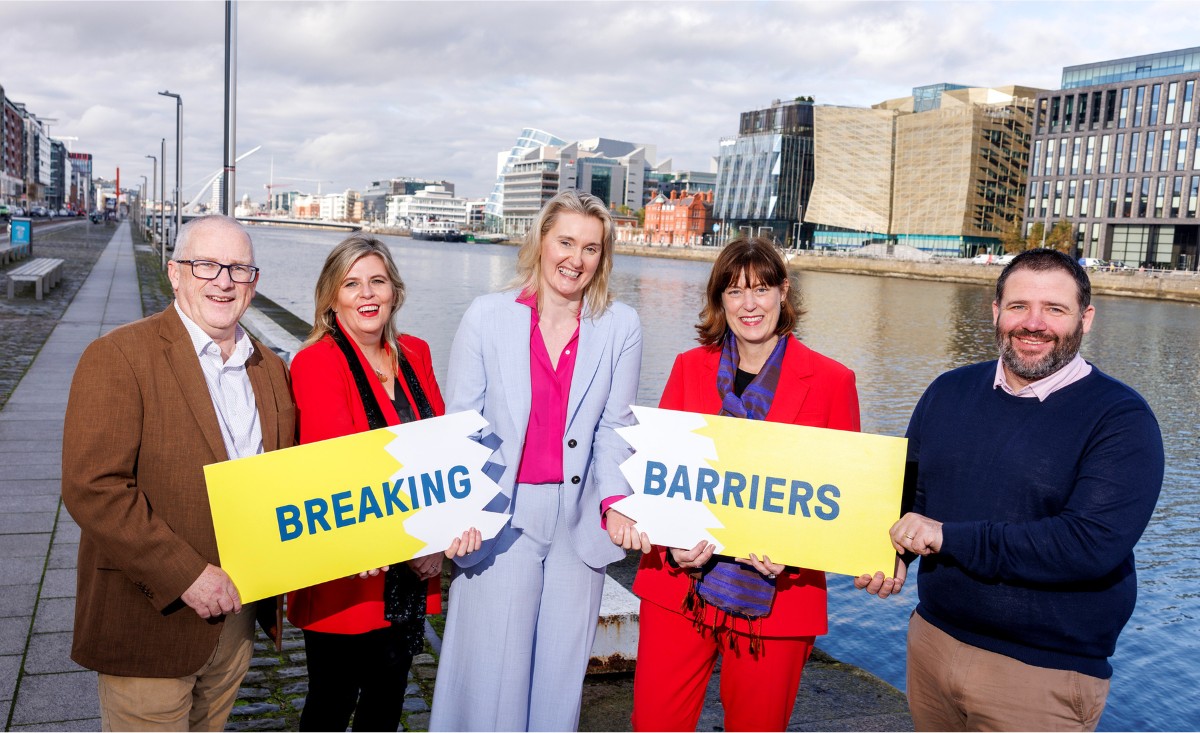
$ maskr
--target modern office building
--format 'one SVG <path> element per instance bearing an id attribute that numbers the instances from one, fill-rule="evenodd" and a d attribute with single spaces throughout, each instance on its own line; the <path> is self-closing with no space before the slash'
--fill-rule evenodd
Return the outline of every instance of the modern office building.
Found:
<path id="1" fill-rule="evenodd" d="M 1197 270 L 1200 223 L 1200 100 L 1196 97 L 1200 80 L 1200 47 L 1064 67 L 1061 90 L 1039 93 L 1025 208 L 1025 232 L 1038 222 L 1051 225 L 1060 220 L 1070 221 L 1075 231 L 1077 253 L 1081 256 L 1120 260 L 1130 265 Z"/>
<path id="2" fill-rule="evenodd" d="M 512 170 L 512 166 L 530 150 L 545 146 L 558 146 L 565 145 L 566 141 L 542 130 L 527 127 L 522 132 L 510 150 L 498 153 L 495 185 L 485 204 L 485 218 L 488 228 L 494 231 L 502 230 L 502 220 L 504 216 L 504 175 Z"/>
<path id="3" fill-rule="evenodd" d="M 546 145 L 524 150 L 507 164 L 508 171 L 501 175 L 501 197 L 504 204 L 500 227 L 505 234 L 522 235 L 529 229 L 542 206 L 559 191 L 574 189 L 595 195 L 612 209 L 635 211 L 644 207 L 653 189 L 646 187 L 649 177 L 664 168 L 669 170 L 670 161 L 658 165 L 656 146 L 602 138 L 595 138 L 558 145 Z"/>
<path id="4" fill-rule="evenodd" d="M 93 202 L 91 198 L 92 180 L 92 154 L 84 153 L 68 152 L 68 156 L 71 166 L 71 181 L 69 194 L 72 205 L 76 210 L 89 211 L 93 210 Z M 151 201 L 155 197 L 151 196 Z"/>
<path id="5" fill-rule="evenodd" d="M 430 186 L 439 186 L 454 195 L 456 185 L 446 180 L 429 180 L 405 177 L 398 177 L 379 181 L 372 181 L 362 193 L 361 198 L 363 211 L 361 220 L 371 222 L 383 222 L 387 220 L 387 202 L 389 196 L 406 195 L 411 195 Z"/>
<path id="6" fill-rule="evenodd" d="M 813 103 L 797 99 L 785 102 L 776 99 L 769 108 L 741 113 L 738 136 L 721 139 L 720 143 L 714 213 L 721 226 L 720 239 L 726 241 L 739 233 L 764 234 L 789 245 L 801 238 L 799 230 L 803 209 L 807 205 L 813 179 Z"/>
<path id="7" fill-rule="evenodd" d="M 467 225 L 467 203 L 466 199 L 456 197 L 453 191 L 440 186 L 430 185 L 412 193 L 389 196 L 387 206 L 387 224 L 391 226 L 410 227 L 419 222 L 436 220 L 453 222 L 461 228 Z"/>
<path id="8" fill-rule="evenodd" d="M 11 204 L 20 203 L 24 198 L 25 157 L 24 146 L 24 125 L 23 118 L 15 103 L 5 95 L 4 87 L 0 84 L 0 203 Z"/>
<path id="9" fill-rule="evenodd" d="M 823 106 L 814 109 L 815 179 L 804 220 L 813 229 L 813 245 L 822 248 L 851 248 L 873 243 L 906 244 L 931 253 L 952 256 L 970 255 L 981 249 L 998 250 L 1002 233 L 1020 216 L 1034 99 L 1039 90 L 1020 86 L 993 88 L 938 84 L 914 88 L 913 96 L 882 102 L 869 109 Z"/>

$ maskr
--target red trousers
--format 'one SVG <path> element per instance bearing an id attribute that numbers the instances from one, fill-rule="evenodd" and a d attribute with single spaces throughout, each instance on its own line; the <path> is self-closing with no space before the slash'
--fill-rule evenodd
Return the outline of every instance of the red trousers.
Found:
<path id="1" fill-rule="evenodd" d="M 633 727 L 635 731 L 694 731 L 703 707 L 705 692 L 717 658 L 721 655 L 720 696 L 724 711 L 724 729 L 728 731 L 782 731 L 786 729 L 794 707 L 803 669 L 813 647 L 814 637 L 766 638 L 756 657 L 749 654 L 749 638 L 741 635 L 734 650 L 729 649 L 728 639 L 718 643 L 711 631 L 697 632 L 689 617 L 643 600 L 640 607 L 638 658 L 634 682 Z"/>

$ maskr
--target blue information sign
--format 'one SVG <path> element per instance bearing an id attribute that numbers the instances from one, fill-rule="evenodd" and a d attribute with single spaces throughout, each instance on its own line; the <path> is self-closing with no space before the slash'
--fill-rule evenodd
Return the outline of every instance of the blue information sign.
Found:
<path id="1" fill-rule="evenodd" d="M 25 218 L 12 218 L 10 226 L 10 244 L 15 247 L 22 246 L 26 248 L 27 252 L 31 251 L 32 237 L 32 223 L 31 219 Z"/>

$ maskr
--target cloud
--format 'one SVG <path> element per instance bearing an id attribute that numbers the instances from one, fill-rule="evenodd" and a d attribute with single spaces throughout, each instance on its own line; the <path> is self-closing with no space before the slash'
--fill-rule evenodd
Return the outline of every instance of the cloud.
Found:
<path id="1" fill-rule="evenodd" d="M 238 164 L 238 191 L 260 199 L 273 163 L 276 175 L 328 179 L 323 190 L 353 189 L 392 175 L 451 179 L 463 196 L 482 197 L 491 189 L 496 152 L 509 148 L 523 127 L 537 127 L 569 139 L 603 136 L 652 144 L 679 169 L 707 170 L 721 137 L 736 135 L 739 113 L 800 95 L 813 95 L 819 103 L 862 106 L 909 94 L 913 86 L 942 82 L 1056 88 L 1063 66 L 1194 45 L 1187 3 L 1065 2 L 239 2 L 237 150 L 263 149 Z M 80 137 L 73 148 L 92 152 L 102 176 L 121 165 L 124 177 L 151 172 L 146 154 L 158 155 L 162 137 L 174 161 L 174 101 L 156 95 L 167 88 L 184 96 L 184 188 L 201 183 L 223 163 L 224 2 L 0 2 L 0 86 L 40 117 L 53 118 L 52 134 Z"/>

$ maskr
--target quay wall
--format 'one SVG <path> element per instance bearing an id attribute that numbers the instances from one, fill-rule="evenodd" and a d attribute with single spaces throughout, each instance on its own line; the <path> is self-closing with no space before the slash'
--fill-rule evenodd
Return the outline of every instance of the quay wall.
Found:
<path id="1" fill-rule="evenodd" d="M 1001 271 L 1000 267 L 946 259 L 920 260 L 906 260 L 811 253 L 800 253 L 790 258 L 789 267 L 795 270 L 825 272 L 985 285 L 992 288 Z M 1096 269 L 1089 272 L 1093 293 L 1097 294 L 1196 303 L 1200 303 L 1200 272 L 1156 271 L 1143 272 L 1132 270 L 1110 272 Z M 617 251 L 623 254 L 685 260 L 714 261 L 720 250 L 715 247 L 658 247 L 618 244 Z"/>

